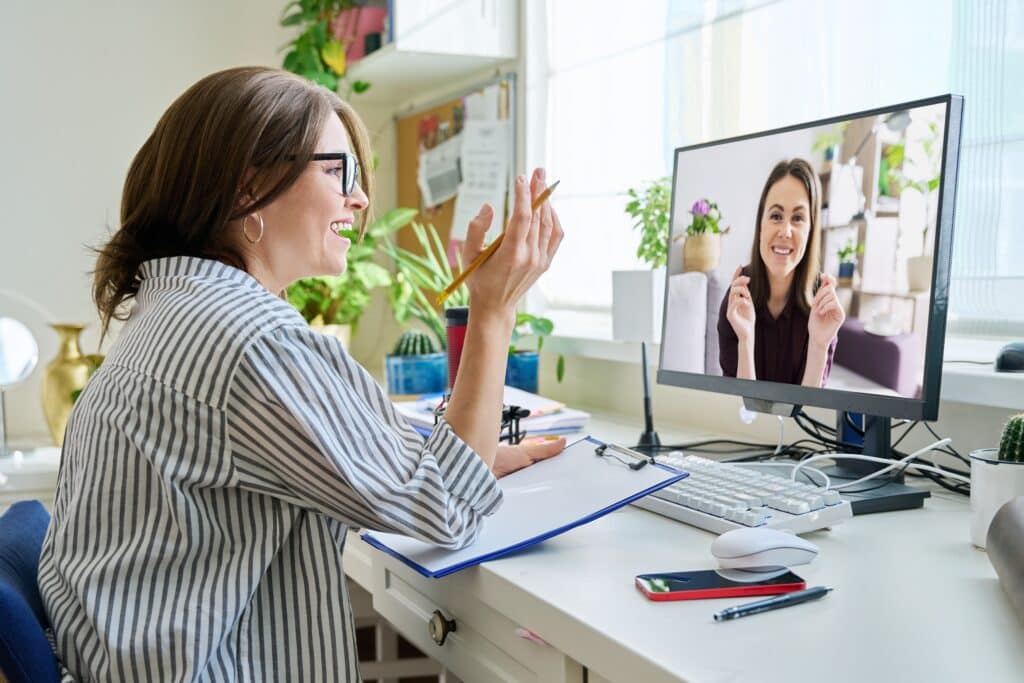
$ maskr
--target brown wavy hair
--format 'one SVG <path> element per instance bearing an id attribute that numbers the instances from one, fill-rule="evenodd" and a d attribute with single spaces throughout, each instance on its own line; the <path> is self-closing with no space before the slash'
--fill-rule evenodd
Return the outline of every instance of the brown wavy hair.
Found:
<path id="1" fill-rule="evenodd" d="M 805 313 L 809 313 L 820 273 L 821 215 L 821 185 L 817 174 L 808 162 L 800 158 L 781 161 L 772 169 L 763 188 L 758 207 L 749 271 L 750 275 L 749 288 L 754 305 L 766 306 L 770 292 L 767 271 L 760 254 L 761 225 L 768 192 L 775 183 L 788 176 L 792 176 L 802 183 L 809 199 L 810 230 L 804 255 L 795 270 L 791 293 L 800 309 Z"/>
<path id="2" fill-rule="evenodd" d="M 261 67 L 240 67 L 213 73 L 191 86 L 168 108 L 131 163 L 123 189 L 119 228 L 98 252 L 94 274 L 93 297 L 100 315 L 104 335 L 112 319 L 123 320 L 128 317 L 127 305 L 139 290 L 139 266 L 148 259 L 175 256 L 194 256 L 217 260 L 244 270 L 246 265 L 237 245 L 238 236 L 226 229 L 229 223 L 261 209 L 287 190 L 299 177 L 314 154 L 327 118 L 333 110 L 345 127 L 362 171 L 361 185 L 368 198 L 372 196 L 373 182 L 369 135 L 354 109 L 329 90 L 285 71 Z M 366 212 L 361 216 L 360 238 L 366 230 Z"/>

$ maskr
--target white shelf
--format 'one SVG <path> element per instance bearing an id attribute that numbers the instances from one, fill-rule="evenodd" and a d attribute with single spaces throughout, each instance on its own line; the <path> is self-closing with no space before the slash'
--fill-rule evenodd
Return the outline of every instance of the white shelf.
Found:
<path id="1" fill-rule="evenodd" d="M 417 95 L 430 92 L 453 85 L 507 62 L 507 58 L 442 54 L 398 50 L 393 43 L 383 47 L 351 65 L 348 74 L 349 81 L 363 80 L 371 83 L 371 89 L 353 98 L 354 105 L 362 103 L 377 105 L 400 105 L 408 102 Z"/>

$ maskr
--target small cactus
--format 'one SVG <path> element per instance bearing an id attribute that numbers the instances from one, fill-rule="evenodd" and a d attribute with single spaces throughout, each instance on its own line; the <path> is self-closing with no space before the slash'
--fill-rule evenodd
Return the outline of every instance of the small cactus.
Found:
<path id="1" fill-rule="evenodd" d="M 1000 442 L 998 456 L 999 460 L 1013 462 L 1024 462 L 1024 413 L 1010 417 L 1003 430 Z"/>
<path id="2" fill-rule="evenodd" d="M 431 338 L 424 332 L 413 330 L 408 330 L 400 336 L 393 350 L 391 355 L 397 356 L 418 355 L 434 353 L 437 351 Z"/>

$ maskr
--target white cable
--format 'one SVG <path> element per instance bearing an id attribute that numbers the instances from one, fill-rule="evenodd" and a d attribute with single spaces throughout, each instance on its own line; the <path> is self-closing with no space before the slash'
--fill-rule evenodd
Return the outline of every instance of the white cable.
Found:
<path id="1" fill-rule="evenodd" d="M 779 429 L 778 434 L 777 446 L 773 455 L 778 456 L 781 452 L 783 447 L 784 427 L 784 419 L 782 415 L 777 416 Z"/>
<path id="2" fill-rule="evenodd" d="M 970 478 L 948 472 L 938 467 L 914 463 L 908 463 L 902 466 L 910 469 L 933 472 L 949 478 L 961 481 L 970 484 Z M 833 488 L 833 491 L 860 484 L 881 474 L 893 468 L 889 467 L 854 481 L 841 484 Z M 892 462 L 892 460 L 870 456 L 854 455 L 840 455 L 839 457 L 850 459 L 855 459 L 883 463 Z"/>
<path id="3" fill-rule="evenodd" d="M 784 467 L 797 468 L 796 464 L 780 462 L 759 462 L 755 463 L 747 462 L 729 463 L 743 467 Z M 811 467 L 805 467 L 804 469 L 821 476 L 824 482 L 823 487 L 814 482 L 814 485 L 829 490 L 831 483 L 829 476 L 823 471 L 817 468 Z"/>
<path id="4" fill-rule="evenodd" d="M 900 467 L 905 467 L 914 469 L 934 472 L 950 478 L 970 483 L 969 478 L 947 472 L 937 467 L 918 464 L 910 462 L 923 454 L 950 443 L 951 439 L 947 437 L 937 441 L 897 461 L 871 456 L 837 453 L 817 455 L 802 461 L 795 466 L 790 478 L 795 481 L 797 472 L 806 465 L 817 460 L 829 459 L 831 460 L 850 459 L 881 463 L 890 465 L 857 480 L 829 488 L 836 490 L 860 484 Z"/>

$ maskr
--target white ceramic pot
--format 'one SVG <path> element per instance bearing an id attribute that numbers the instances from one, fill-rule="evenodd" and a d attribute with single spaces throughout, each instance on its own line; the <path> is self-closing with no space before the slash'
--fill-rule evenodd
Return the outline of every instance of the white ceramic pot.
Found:
<path id="1" fill-rule="evenodd" d="M 998 459 L 998 449 L 990 448 L 977 450 L 970 453 L 971 465 L 971 495 L 970 502 L 971 510 L 970 533 L 972 543 L 979 548 L 985 549 L 988 529 L 995 514 L 1004 503 L 1018 496 L 1024 495 L 1024 462 L 1002 461 Z"/>

